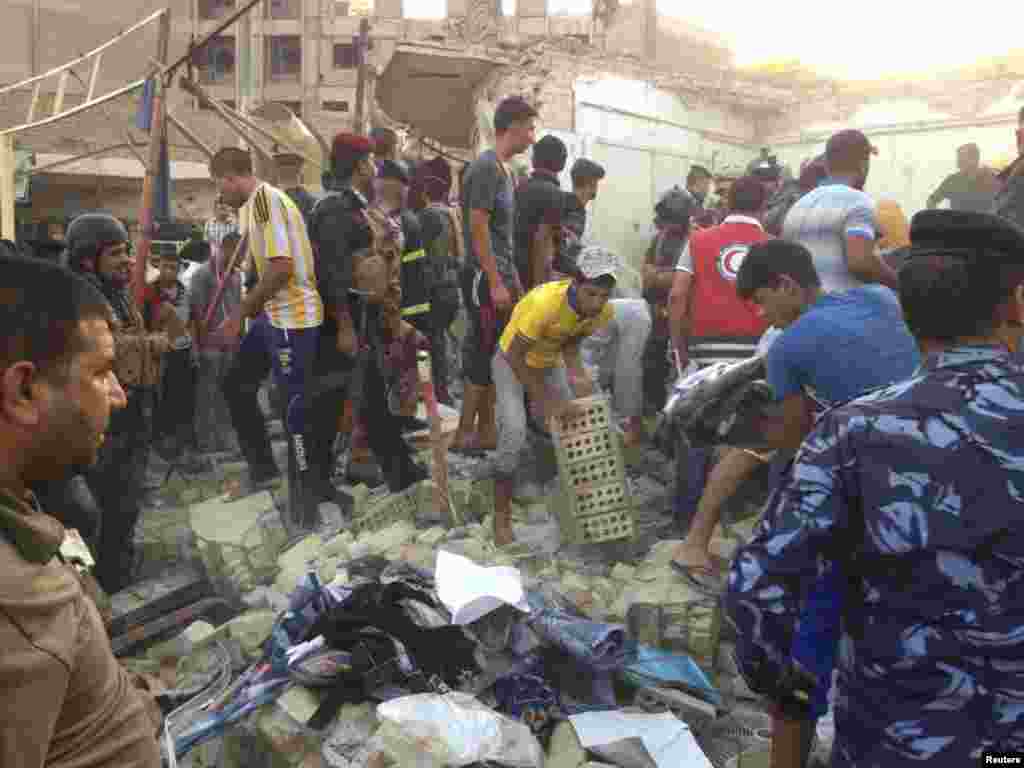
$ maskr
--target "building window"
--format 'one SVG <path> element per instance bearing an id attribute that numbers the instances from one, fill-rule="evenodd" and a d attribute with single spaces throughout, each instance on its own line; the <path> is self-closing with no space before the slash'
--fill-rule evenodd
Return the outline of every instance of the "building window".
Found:
<path id="1" fill-rule="evenodd" d="M 267 42 L 267 76 L 270 81 L 285 81 L 300 80 L 302 63 L 301 48 L 301 40 L 299 36 L 271 36 Z"/>
<path id="2" fill-rule="evenodd" d="M 235 9 L 235 0 L 199 0 L 198 5 L 198 15 L 201 20 L 216 20 L 224 18 Z"/>
<path id="3" fill-rule="evenodd" d="M 195 61 L 200 73 L 200 83 L 214 84 L 227 82 L 233 79 L 235 74 L 235 36 L 216 36 L 205 46 L 196 53 Z"/>
<path id="4" fill-rule="evenodd" d="M 335 11 L 336 17 L 345 17 L 350 15 L 350 4 L 349 0 L 336 0 L 335 7 Z"/>
<path id="5" fill-rule="evenodd" d="M 323 102 L 323 111 L 342 112 L 349 112 L 349 102 L 347 101 L 328 100 Z"/>
<path id="6" fill-rule="evenodd" d="M 357 67 L 358 63 L 357 49 L 355 45 L 350 43 L 339 43 L 334 45 L 333 49 L 334 69 L 353 69 Z"/>
<path id="7" fill-rule="evenodd" d="M 267 18 L 281 20 L 297 20 L 301 18 L 301 0 L 268 0 L 266 7 Z"/>

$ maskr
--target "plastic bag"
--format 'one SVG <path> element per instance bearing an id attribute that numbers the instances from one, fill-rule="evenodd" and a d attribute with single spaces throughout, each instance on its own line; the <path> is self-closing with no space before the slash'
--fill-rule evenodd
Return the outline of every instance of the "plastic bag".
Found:
<path id="1" fill-rule="evenodd" d="M 377 709 L 378 718 L 382 723 L 381 736 L 388 752 L 402 765 L 421 767 L 464 766 L 479 762 L 490 761 L 515 768 L 542 768 L 544 752 L 527 726 L 499 714 L 467 694 L 454 692 L 447 694 L 420 694 L 399 698 L 380 704 Z"/>

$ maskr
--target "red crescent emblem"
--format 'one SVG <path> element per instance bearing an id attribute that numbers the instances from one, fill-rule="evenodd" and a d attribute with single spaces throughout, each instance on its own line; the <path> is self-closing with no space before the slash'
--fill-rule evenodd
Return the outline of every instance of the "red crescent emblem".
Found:
<path id="1" fill-rule="evenodd" d="M 722 249 L 719 255 L 718 262 L 718 269 L 721 276 L 730 281 L 735 281 L 743 261 L 749 251 L 749 245 L 745 244 L 730 244 Z"/>

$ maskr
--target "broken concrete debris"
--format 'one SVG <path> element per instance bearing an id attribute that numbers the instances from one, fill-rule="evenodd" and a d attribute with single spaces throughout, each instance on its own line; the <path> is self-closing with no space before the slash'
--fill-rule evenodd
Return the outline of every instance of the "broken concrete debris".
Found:
<path id="1" fill-rule="evenodd" d="M 457 514 L 447 521 L 417 512 L 433 504 L 432 488 L 426 483 L 416 492 L 413 513 L 360 529 L 341 520 L 338 508 L 321 510 L 322 528 L 290 543 L 278 510 L 287 494 L 266 492 L 229 502 L 209 483 L 184 500 L 185 487 L 176 487 L 167 504 L 145 512 L 139 534 L 148 555 L 169 564 L 193 558 L 201 562 L 213 584 L 243 612 L 222 626 L 197 621 L 178 636 L 153 647 L 133 663 L 156 669 L 178 656 L 179 686 L 187 675 L 196 680 L 196 659 L 215 642 L 229 647 L 237 675 L 263 656 L 267 641 L 298 583 L 314 568 L 320 584 L 345 589 L 367 576 L 358 563 L 375 559 L 432 574 L 440 549 L 464 556 L 480 566 L 510 566 L 519 570 L 524 587 L 556 598 L 562 608 L 591 621 L 625 625 L 631 606 L 661 606 L 658 631 L 653 635 L 664 648 L 689 655 L 713 678 L 728 698 L 749 696 L 721 639 L 717 607 L 685 586 L 667 566 L 678 540 L 659 540 L 641 557 L 623 557 L 628 550 L 608 544 L 563 546 L 552 504 L 557 481 L 530 478 L 513 503 L 517 546 L 499 549 L 494 546 L 489 515 L 493 508 L 493 483 L 455 474 L 451 479 L 451 496 Z M 219 736 L 216 751 L 208 745 L 190 751 L 191 766 L 317 766 L 333 768 L 404 765 L 395 753 L 395 742 L 382 727 L 374 700 L 345 705 L 325 730 L 313 732 L 305 725 L 324 700 L 324 692 L 293 684 Z M 555 724 L 546 741 L 544 764 L 558 768 L 603 768 L 583 747 L 569 721 Z M 515 669 L 510 649 L 541 656 L 548 651 L 548 643 L 526 624 L 498 656 L 485 650 L 480 658 L 486 669 L 481 677 Z M 730 554 L 752 528 L 753 520 L 716 530 L 712 550 Z M 357 486 L 351 513 L 366 512 L 383 497 Z M 637 510 L 637 521 L 649 527 L 661 514 L 660 506 Z M 656 495 L 658 482 L 636 484 L 646 497 Z M 668 698 L 648 697 L 648 706 L 669 708 Z"/>

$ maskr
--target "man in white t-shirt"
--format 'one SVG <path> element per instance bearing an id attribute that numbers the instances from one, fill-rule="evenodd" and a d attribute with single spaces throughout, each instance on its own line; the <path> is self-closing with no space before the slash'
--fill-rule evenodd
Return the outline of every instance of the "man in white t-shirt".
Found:
<path id="1" fill-rule="evenodd" d="M 825 157 L 829 175 L 813 190 L 798 200 L 787 213 L 783 226 L 783 238 L 801 243 L 811 252 L 815 268 L 826 291 L 846 290 L 867 283 L 879 283 L 896 290 L 898 285 L 896 272 L 879 257 L 876 246 L 878 235 L 877 207 L 873 199 L 863 191 L 870 168 L 870 157 L 878 152 L 863 133 L 857 130 L 844 130 L 833 135 L 827 143 Z"/>

